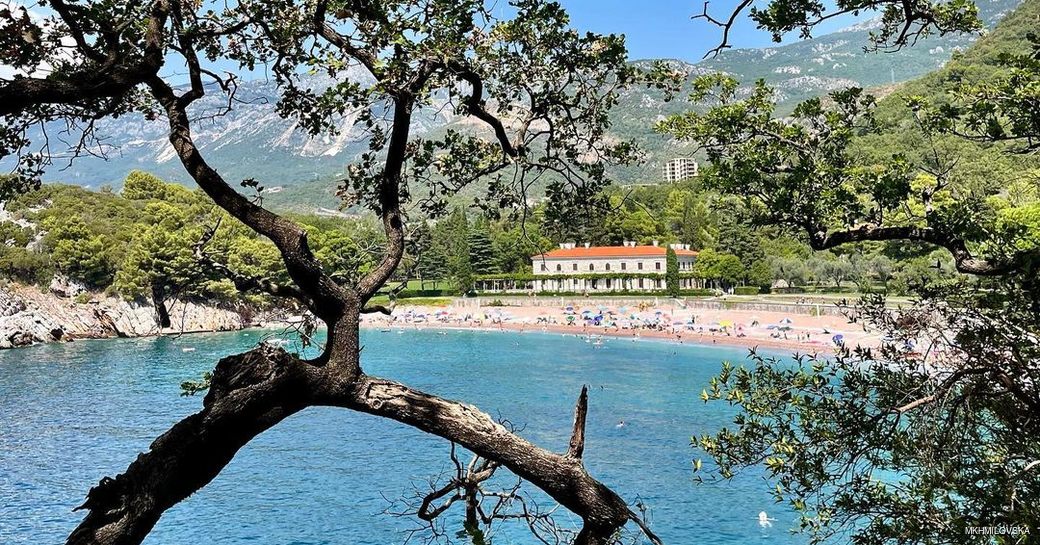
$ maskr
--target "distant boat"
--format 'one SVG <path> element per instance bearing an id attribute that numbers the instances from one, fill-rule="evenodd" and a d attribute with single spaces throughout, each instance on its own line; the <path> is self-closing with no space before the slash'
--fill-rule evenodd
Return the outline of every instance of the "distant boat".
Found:
<path id="1" fill-rule="evenodd" d="M 182 347 L 182 352 L 194 352 L 196 349 L 193 347 L 184 347 L 183 349 Z"/>

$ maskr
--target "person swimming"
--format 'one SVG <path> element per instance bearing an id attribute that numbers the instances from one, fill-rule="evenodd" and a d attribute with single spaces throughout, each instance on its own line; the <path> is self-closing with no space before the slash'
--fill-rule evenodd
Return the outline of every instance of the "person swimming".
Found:
<path id="1" fill-rule="evenodd" d="M 625 426 L 626 425 L 624 420 L 620 420 L 618 424 L 617 423 L 616 428 L 621 428 Z"/>
<path id="2" fill-rule="evenodd" d="M 758 514 L 758 520 L 760 527 L 765 528 L 772 527 L 772 522 L 776 520 L 773 518 L 769 518 L 767 512 L 763 511 Z"/>

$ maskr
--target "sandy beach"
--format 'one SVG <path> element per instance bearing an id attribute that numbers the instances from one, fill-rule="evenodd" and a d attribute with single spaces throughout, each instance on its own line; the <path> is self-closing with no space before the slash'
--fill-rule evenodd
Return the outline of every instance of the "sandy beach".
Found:
<path id="1" fill-rule="evenodd" d="M 512 331 L 519 332 L 537 331 L 569 335 L 644 338 L 688 344 L 716 344 L 777 350 L 809 354 L 833 352 L 840 342 L 850 346 L 877 346 L 881 342 L 877 334 L 866 332 L 857 324 L 849 324 L 843 316 L 770 312 L 766 311 L 685 309 L 645 304 L 638 308 L 567 305 L 560 307 L 531 306 L 435 307 L 399 305 L 391 316 L 370 314 L 363 317 L 362 323 L 364 327 L 424 329 L 429 328 Z"/>

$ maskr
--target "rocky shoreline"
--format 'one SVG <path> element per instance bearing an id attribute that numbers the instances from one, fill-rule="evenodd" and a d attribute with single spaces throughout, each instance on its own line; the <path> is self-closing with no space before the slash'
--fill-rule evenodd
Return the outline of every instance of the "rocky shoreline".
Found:
<path id="1" fill-rule="evenodd" d="M 188 301 L 174 300 L 167 304 L 172 324 L 171 328 L 158 328 L 155 308 L 149 304 L 127 301 L 100 293 L 80 292 L 72 297 L 70 292 L 53 287 L 46 291 L 34 286 L 9 284 L 0 287 L 0 349 L 14 348 L 49 342 L 58 342 L 89 338 L 139 337 L 197 332 L 232 331 L 256 325 L 256 317 L 251 309 L 205 304 Z"/>

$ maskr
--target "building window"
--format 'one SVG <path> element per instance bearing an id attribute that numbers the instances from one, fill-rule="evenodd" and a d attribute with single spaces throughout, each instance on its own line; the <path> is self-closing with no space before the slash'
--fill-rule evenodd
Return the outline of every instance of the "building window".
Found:
<path id="1" fill-rule="evenodd" d="M 644 288 L 644 279 L 640 278 L 639 280 L 638 278 L 638 286 L 640 289 Z"/>
<path id="2" fill-rule="evenodd" d="M 656 270 L 660 270 L 661 268 L 661 264 L 660 262 L 656 262 L 655 264 L 655 268 Z"/>
<path id="3" fill-rule="evenodd" d="M 547 271 L 547 267 L 545 263 L 541 264 L 541 271 L 543 271 L 543 272 Z"/>
<path id="4" fill-rule="evenodd" d="M 621 264 L 621 269 L 622 271 L 626 270 L 627 266 L 627 263 L 623 262 Z"/>
<path id="5" fill-rule="evenodd" d="M 577 271 L 578 269 L 578 265 L 579 264 L 575 263 L 572 265 L 573 271 Z"/>
<path id="6" fill-rule="evenodd" d="M 637 265 L 638 270 L 643 270 L 643 262 L 638 262 Z M 641 285 L 640 287 L 642 287 Z"/>
<path id="7" fill-rule="evenodd" d="M 611 267 L 610 263 L 607 263 L 605 266 L 605 270 L 608 271 L 612 270 L 611 269 Z"/>
<path id="8" fill-rule="evenodd" d="M 557 264 L 556 267 L 556 271 L 558 272 L 562 271 L 562 266 L 561 264 Z"/>

